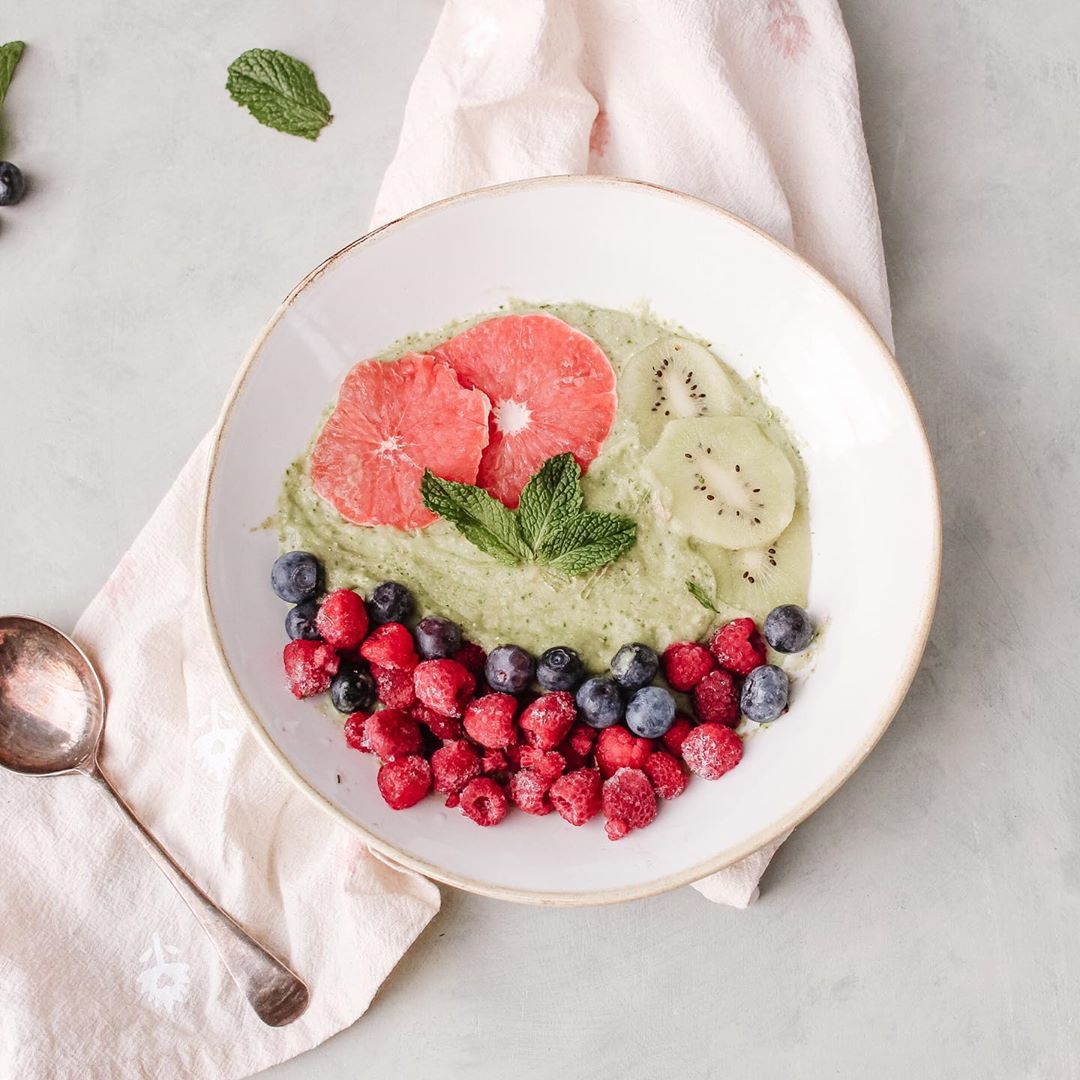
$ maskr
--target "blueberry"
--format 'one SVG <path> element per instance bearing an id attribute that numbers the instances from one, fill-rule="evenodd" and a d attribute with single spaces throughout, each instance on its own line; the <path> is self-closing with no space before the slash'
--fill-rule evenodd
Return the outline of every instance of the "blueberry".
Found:
<path id="1" fill-rule="evenodd" d="M 452 656 L 462 647 L 462 634 L 459 626 L 450 620 L 433 616 L 429 616 L 420 621 L 416 629 L 417 648 L 421 657 L 425 659 L 447 658 Z"/>
<path id="2" fill-rule="evenodd" d="M 20 169 L 10 162 L 0 162 L 0 206 L 13 205 L 20 202 L 25 192 L 25 181 Z"/>
<path id="3" fill-rule="evenodd" d="M 617 684 L 608 676 L 592 677 L 582 684 L 576 694 L 576 703 L 584 721 L 590 726 L 600 729 L 611 727 L 622 719 L 624 712 L 624 704 L 622 694 Z"/>
<path id="4" fill-rule="evenodd" d="M 285 619 L 285 628 L 290 639 L 299 639 L 316 640 L 321 636 L 315 626 L 315 621 L 319 608 L 318 602 L 309 599 L 289 609 Z"/>
<path id="5" fill-rule="evenodd" d="M 647 685 L 654 679 L 659 668 L 659 659 L 655 651 L 643 643 L 630 643 L 622 646 L 611 661 L 610 669 L 612 677 L 625 690 L 636 690 Z"/>
<path id="6" fill-rule="evenodd" d="M 361 711 L 367 712 L 373 708 L 376 700 L 376 687 L 373 677 L 367 670 L 351 666 L 342 668 L 331 682 L 329 692 L 333 706 L 340 712 L 349 714 Z"/>
<path id="7" fill-rule="evenodd" d="M 371 625 L 376 626 L 391 622 L 404 623 L 414 610 L 414 599 L 410 591 L 398 582 L 388 581 L 375 586 L 367 603 L 367 611 Z"/>
<path id="8" fill-rule="evenodd" d="M 626 724 L 634 734 L 644 738 L 658 738 L 666 733 L 673 723 L 675 712 L 675 702 L 670 692 L 662 687 L 647 686 L 637 691 L 626 707 Z"/>
<path id="9" fill-rule="evenodd" d="M 550 691 L 569 691 L 575 689 L 585 677 L 585 669 L 580 656 L 574 649 L 560 646 L 546 650 L 539 658 L 536 668 L 536 678 L 543 689 Z"/>
<path id="10" fill-rule="evenodd" d="M 314 555 L 305 551 L 291 551 L 280 556 L 273 565 L 271 576 L 271 583 L 274 591 L 281 599 L 294 604 L 298 604 L 313 598 L 321 590 L 323 579 L 322 565 Z"/>
<path id="11" fill-rule="evenodd" d="M 522 647 L 512 644 L 498 645 L 488 655 L 485 666 L 485 677 L 490 687 L 496 691 L 514 694 L 528 689 L 532 682 L 535 671 L 533 658 Z"/>
<path id="12" fill-rule="evenodd" d="M 801 652 L 810 644 L 815 632 L 815 627 L 806 611 L 798 605 L 788 604 L 773 609 L 766 618 L 763 627 L 763 634 L 769 645 L 777 651 L 787 654 Z"/>
<path id="13" fill-rule="evenodd" d="M 778 718 L 786 709 L 788 703 L 789 683 L 788 677 L 784 671 L 774 665 L 762 665 L 752 670 L 744 684 L 741 695 L 741 712 L 749 719 L 758 723 L 770 722 Z"/>

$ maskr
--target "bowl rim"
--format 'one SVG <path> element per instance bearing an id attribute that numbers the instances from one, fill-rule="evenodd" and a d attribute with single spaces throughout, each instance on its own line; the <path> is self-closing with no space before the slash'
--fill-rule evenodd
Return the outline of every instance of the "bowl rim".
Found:
<path id="1" fill-rule="evenodd" d="M 411 870 L 451 886 L 495 899 L 547 906 L 596 906 L 646 898 L 693 883 L 734 864 L 791 831 L 828 800 L 852 776 L 887 730 L 908 692 L 922 658 L 933 619 L 940 584 L 942 535 L 939 483 L 922 416 L 892 352 L 865 314 L 846 294 L 799 255 L 767 233 L 729 211 L 696 196 L 645 181 L 587 174 L 565 174 L 512 181 L 470 190 L 423 206 L 374 228 L 323 260 L 289 292 L 254 340 L 230 386 L 211 437 L 197 527 L 197 572 L 212 646 L 231 691 L 261 745 L 292 783 L 324 811 L 366 842 L 374 854 L 395 869 Z M 745 840 L 741 845 L 679 871 L 638 885 L 584 892 L 551 892 L 515 889 L 478 880 L 414 857 L 365 828 L 320 794 L 295 768 L 273 740 L 243 692 L 227 658 L 214 611 L 208 576 L 209 514 L 222 440 L 235 403 L 265 342 L 299 295 L 341 258 L 386 231 L 461 201 L 478 199 L 513 190 L 575 184 L 642 187 L 662 197 L 681 200 L 714 213 L 763 240 L 823 289 L 836 296 L 868 333 L 913 413 L 931 481 L 933 549 L 917 630 L 913 636 L 903 672 L 867 740 L 838 765 L 825 783 L 785 815 Z"/>

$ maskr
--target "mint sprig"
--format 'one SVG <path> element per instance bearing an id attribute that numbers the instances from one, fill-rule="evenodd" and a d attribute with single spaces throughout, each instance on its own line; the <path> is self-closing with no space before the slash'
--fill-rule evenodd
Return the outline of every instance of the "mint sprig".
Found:
<path id="1" fill-rule="evenodd" d="M 712 601 L 702 586 L 693 581 L 687 580 L 685 583 L 688 590 L 693 597 L 705 608 L 713 613 L 720 614 L 719 610 L 715 607 Z"/>
<path id="2" fill-rule="evenodd" d="M 229 65 L 226 89 L 236 103 L 247 108 L 262 125 L 314 141 L 332 118 L 329 101 L 318 88 L 314 74 L 306 64 L 280 51 L 268 49 L 253 49 L 244 53 Z"/>
<path id="3" fill-rule="evenodd" d="M 454 525 L 471 544 L 505 564 L 532 563 L 549 566 L 569 576 L 584 576 L 609 563 L 628 551 L 636 541 L 636 523 L 626 515 L 586 510 L 580 487 L 581 471 L 572 454 L 566 453 L 549 459 L 524 487 L 515 512 L 476 486 L 445 480 L 426 470 L 420 487 L 425 506 Z"/>
<path id="4" fill-rule="evenodd" d="M 23 54 L 25 47 L 24 43 L 20 41 L 13 41 L 0 45 L 0 106 L 2 106 L 13 77 L 16 68 Z"/>

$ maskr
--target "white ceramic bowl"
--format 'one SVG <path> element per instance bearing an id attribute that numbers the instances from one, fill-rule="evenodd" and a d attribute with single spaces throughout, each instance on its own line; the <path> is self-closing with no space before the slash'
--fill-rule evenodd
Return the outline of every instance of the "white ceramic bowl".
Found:
<path id="1" fill-rule="evenodd" d="M 202 533 L 205 588 L 211 630 L 228 676 L 259 738 L 289 776 L 321 806 L 394 860 L 464 889 L 515 900 L 562 904 L 599 903 L 638 897 L 692 882 L 749 854 L 805 818 L 849 777 L 885 730 L 914 676 L 930 625 L 939 575 L 940 527 L 935 476 L 924 432 L 905 383 L 886 347 L 859 311 L 827 281 L 784 247 L 709 203 L 651 186 L 599 178 L 568 177 L 526 181 L 471 193 L 417 211 L 353 243 L 310 274 L 282 304 L 252 349 L 229 395 L 213 450 Z M 557 819 L 511 814 L 499 828 L 481 829 L 433 797 L 402 813 L 387 808 L 376 790 L 374 758 L 347 749 L 337 723 L 315 705 L 291 699 L 280 670 L 284 607 L 269 589 L 269 569 L 277 553 L 274 533 L 254 528 L 273 512 L 283 471 L 304 447 L 348 368 L 406 334 L 493 309 L 512 296 L 540 303 L 576 299 L 619 309 L 646 300 L 656 312 L 706 339 L 742 376 L 761 371 L 765 396 L 785 413 L 803 449 L 809 482 L 813 556 L 810 608 L 826 625 L 812 676 L 797 685 L 790 714 L 751 740 L 741 766 L 717 783 L 694 780 L 680 799 L 663 805 L 655 824 L 614 844 L 605 839 L 599 820 L 577 830 Z"/>

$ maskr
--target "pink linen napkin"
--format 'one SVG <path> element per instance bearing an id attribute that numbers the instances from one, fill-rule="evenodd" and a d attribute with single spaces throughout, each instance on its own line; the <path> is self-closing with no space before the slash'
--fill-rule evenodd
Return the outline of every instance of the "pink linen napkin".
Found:
<path id="1" fill-rule="evenodd" d="M 127 798 L 206 890 L 296 968 L 313 989 L 309 1011 L 284 1030 L 266 1029 L 255 1019 L 190 914 L 92 784 L 73 776 L 52 781 L 0 776 L 0 808 L 9 824 L 0 841 L 0 1061 L 11 1077 L 180 1075 L 225 1080 L 250 1074 L 316 1045 L 361 1016 L 388 972 L 439 908 L 438 889 L 421 877 L 389 869 L 288 783 L 252 739 L 207 644 L 195 570 L 196 521 L 209 444 L 204 441 L 77 627 L 76 636 L 100 664 L 111 700 L 103 764 Z M 875 203 L 861 130 L 851 54 L 835 0 L 448 0 L 410 95 L 400 147 L 379 194 L 375 223 L 460 190 L 520 177 L 590 171 L 651 180 L 701 196 L 741 214 L 800 251 L 856 299 L 888 340 L 889 309 Z M 742 907 L 752 901 L 775 845 L 696 885 L 709 898 Z"/>

